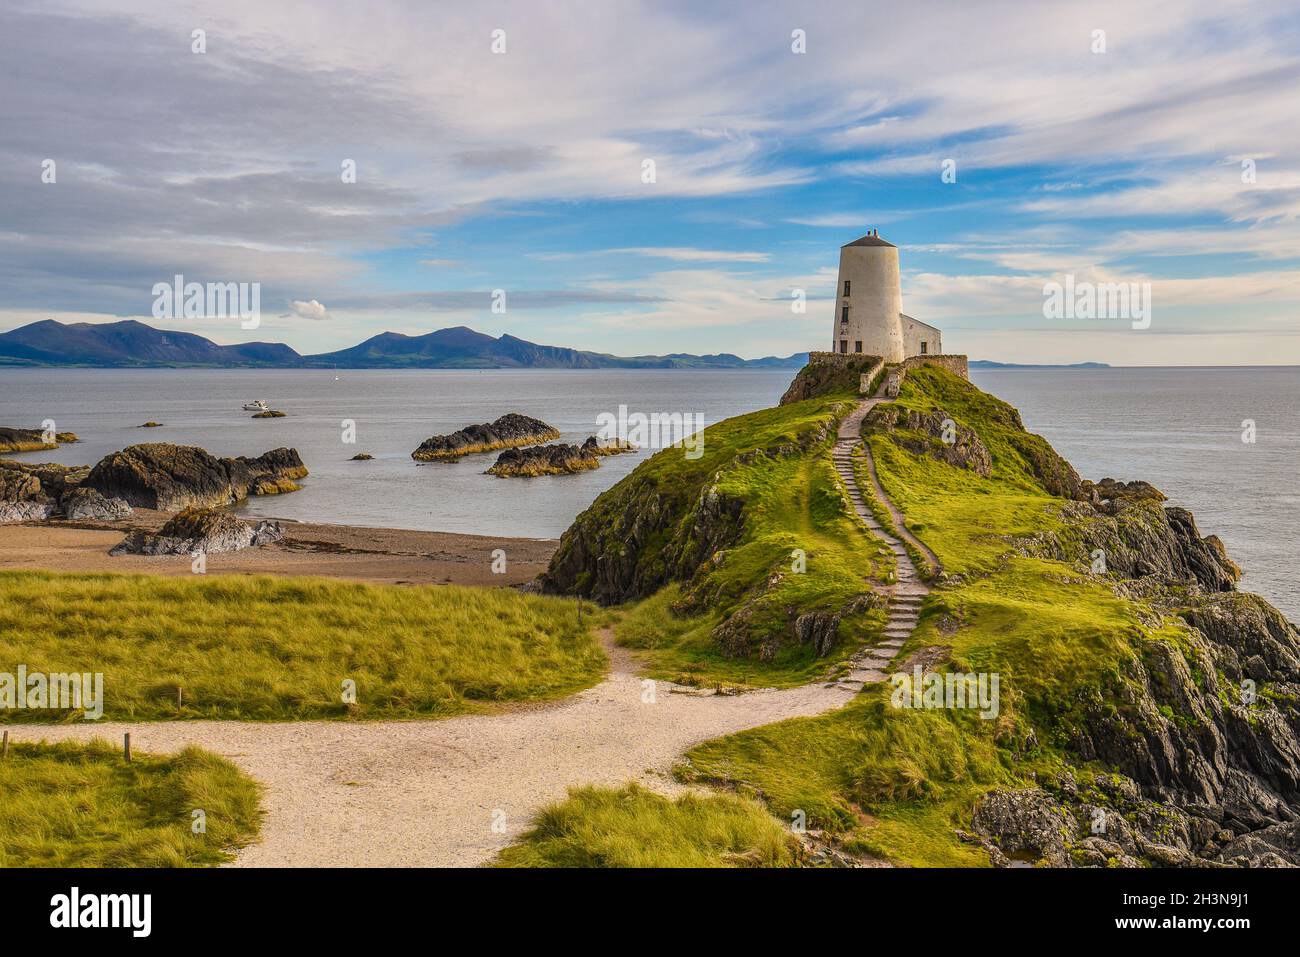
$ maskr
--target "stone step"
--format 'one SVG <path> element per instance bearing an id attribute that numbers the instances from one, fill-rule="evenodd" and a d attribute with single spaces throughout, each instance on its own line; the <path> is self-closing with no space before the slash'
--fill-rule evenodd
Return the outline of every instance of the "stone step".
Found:
<path id="1" fill-rule="evenodd" d="M 878 647 L 895 651 L 895 652 L 903 646 L 904 642 L 901 638 L 890 638 L 879 642 Z"/>

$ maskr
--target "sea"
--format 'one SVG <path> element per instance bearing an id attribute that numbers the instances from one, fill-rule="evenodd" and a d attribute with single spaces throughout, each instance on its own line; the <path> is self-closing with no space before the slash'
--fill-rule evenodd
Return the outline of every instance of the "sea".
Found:
<path id="1" fill-rule="evenodd" d="M 91 465 L 109 452 L 146 440 L 199 445 L 220 456 L 253 455 L 282 446 L 296 447 L 311 472 L 299 493 L 251 499 L 238 510 L 248 517 L 554 539 L 599 495 L 643 461 L 647 453 L 608 457 L 597 471 L 529 479 L 500 479 L 483 473 L 496 455 L 469 456 L 456 463 L 417 464 L 409 455 L 424 438 L 515 411 L 543 419 L 563 432 L 562 441 L 579 442 L 598 430 L 602 415 L 672 413 L 707 423 L 775 404 L 793 376 L 792 370 L 86 370 L 0 369 L 0 425 L 37 428 L 47 419 L 82 442 L 13 458 Z M 1241 587 L 1263 594 L 1293 620 L 1300 620 L 1300 520 L 1300 368 L 1292 367 L 1224 368 L 972 369 L 973 382 L 1019 408 L 1026 426 L 1048 438 L 1085 478 L 1145 479 L 1194 512 L 1202 534 L 1217 534 L 1246 573 Z M 253 419 L 240 406 L 257 398 L 286 413 L 283 419 Z M 371 461 L 351 461 L 358 451 L 374 456 Z M 163 426 L 140 428 L 149 419 Z"/>

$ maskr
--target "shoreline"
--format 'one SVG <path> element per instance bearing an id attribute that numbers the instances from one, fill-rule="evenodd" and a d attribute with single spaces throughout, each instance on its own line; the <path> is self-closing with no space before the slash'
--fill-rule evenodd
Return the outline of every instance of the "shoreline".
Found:
<path id="1" fill-rule="evenodd" d="M 412 585 L 448 584 L 503 587 L 523 585 L 545 570 L 559 542 L 554 539 L 518 538 L 315 523 L 279 519 L 285 539 L 269 545 L 206 556 L 207 574 L 260 574 L 338 578 L 379 584 Z M 156 531 L 171 515 L 138 507 L 130 520 L 117 523 L 56 520 L 0 525 L 0 570 L 37 570 L 93 573 L 104 572 L 175 575 L 192 574 L 189 556 L 108 555 L 108 551 L 134 529 Z M 505 551 L 506 567 L 503 573 L 492 572 L 494 550 Z"/>

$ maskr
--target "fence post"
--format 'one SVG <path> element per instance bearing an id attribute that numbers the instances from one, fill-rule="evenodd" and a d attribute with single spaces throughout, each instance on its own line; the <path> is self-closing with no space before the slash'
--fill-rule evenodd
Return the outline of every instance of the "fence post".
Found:
<path id="1" fill-rule="evenodd" d="M 131 762 L 130 739 L 130 733 L 124 733 L 124 755 L 126 764 Z"/>

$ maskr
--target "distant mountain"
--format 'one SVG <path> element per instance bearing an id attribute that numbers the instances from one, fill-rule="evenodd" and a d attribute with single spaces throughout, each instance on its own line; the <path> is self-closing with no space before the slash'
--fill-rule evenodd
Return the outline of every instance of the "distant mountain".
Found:
<path id="1" fill-rule="evenodd" d="M 1111 368 L 1107 363 L 1097 362 L 1085 362 L 1069 364 L 1030 364 L 1010 363 L 987 360 L 973 360 L 968 363 L 968 368 L 985 369 L 1082 369 Z"/>
<path id="2" fill-rule="evenodd" d="M 7 364 L 92 366 L 99 367 L 165 366 L 292 366 L 303 359 L 294 349 L 282 344 L 261 342 L 222 346 L 196 334 L 158 330 L 140 322 L 130 320 L 105 324 L 78 323 L 66 324 L 46 319 L 0 335 L 0 357 L 10 360 Z"/>
<path id="3" fill-rule="evenodd" d="M 698 356 L 686 354 L 625 357 L 532 343 L 507 334 L 496 338 L 459 325 L 415 337 L 386 331 L 350 348 L 318 355 L 301 355 L 285 344 L 257 342 L 223 346 L 196 334 L 162 330 L 131 320 L 105 324 L 79 323 L 66 324 L 46 319 L 0 335 L 0 365 L 111 367 L 320 368 L 671 368 L 694 369 L 799 368 L 807 362 L 807 353 L 748 360 L 729 354 Z"/>

